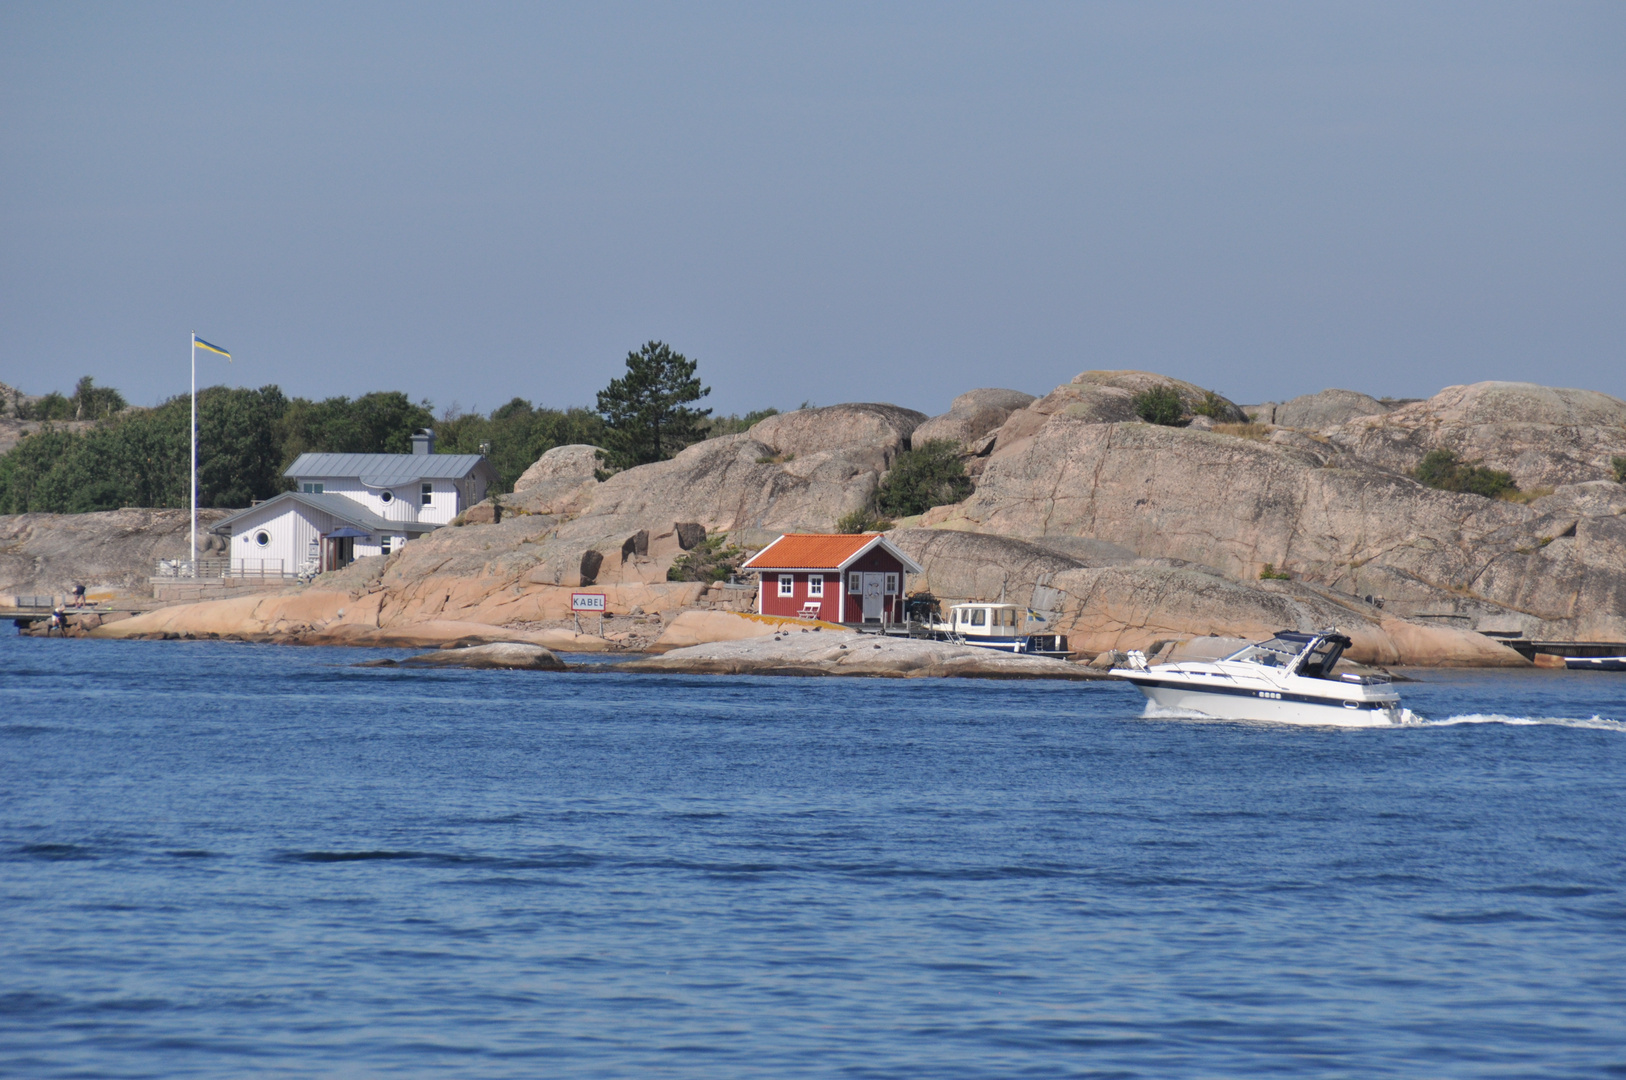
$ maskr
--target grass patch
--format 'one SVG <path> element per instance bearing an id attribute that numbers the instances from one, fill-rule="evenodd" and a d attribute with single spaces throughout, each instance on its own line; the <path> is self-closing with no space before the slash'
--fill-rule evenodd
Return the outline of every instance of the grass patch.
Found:
<path id="1" fill-rule="evenodd" d="M 1280 580 L 1284 581 L 1291 580 L 1291 575 L 1284 570 L 1277 570 L 1272 563 L 1265 563 L 1261 571 L 1258 576 L 1260 580 Z"/>
<path id="2" fill-rule="evenodd" d="M 1611 466 L 1616 483 L 1626 484 L 1626 456 L 1614 456 L 1611 460 Z"/>
<path id="3" fill-rule="evenodd" d="M 1527 504 L 1537 499 L 1553 493 L 1554 489 L 1550 487 L 1537 487 L 1529 489 L 1514 488 L 1498 496 L 1502 500 L 1516 503 Z"/>

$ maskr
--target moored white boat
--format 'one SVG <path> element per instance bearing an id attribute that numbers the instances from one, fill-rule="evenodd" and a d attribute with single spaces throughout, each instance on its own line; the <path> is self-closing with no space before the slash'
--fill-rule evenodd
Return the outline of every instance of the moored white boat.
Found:
<path id="1" fill-rule="evenodd" d="M 1112 675 L 1135 684 L 1151 703 L 1164 709 L 1193 712 L 1221 719 L 1257 720 L 1309 725 L 1380 726 L 1404 723 L 1409 717 L 1386 677 L 1334 670 L 1350 639 L 1329 629 L 1315 634 L 1283 630 L 1267 641 L 1254 644 L 1220 660 L 1148 665 L 1143 653 L 1131 652 L 1128 666 L 1111 669 Z"/>
<path id="2" fill-rule="evenodd" d="M 969 602 L 950 606 L 947 620 L 927 622 L 922 628 L 923 634 L 934 639 L 1011 653 L 1064 658 L 1069 655 L 1067 636 L 1055 633 L 1030 633 L 1027 628 L 1027 611 L 1013 604 L 999 603 Z"/>

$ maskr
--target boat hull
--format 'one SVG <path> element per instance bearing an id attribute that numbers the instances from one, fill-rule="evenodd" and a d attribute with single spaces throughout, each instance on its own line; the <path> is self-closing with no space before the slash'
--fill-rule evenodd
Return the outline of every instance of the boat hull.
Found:
<path id="1" fill-rule="evenodd" d="M 1401 723 L 1403 713 L 1398 700 L 1365 701 L 1358 699 L 1313 699 L 1308 696 L 1257 690 L 1217 694 L 1213 689 L 1154 679 L 1130 678 L 1150 702 L 1161 709 L 1182 712 L 1193 712 L 1220 719 L 1262 721 L 1317 726 L 1362 727 L 1385 727 Z"/>
<path id="2" fill-rule="evenodd" d="M 1565 666 L 1570 670 L 1582 670 L 1626 672 L 1626 656 L 1616 656 L 1612 657 L 1570 657 L 1565 659 Z"/>

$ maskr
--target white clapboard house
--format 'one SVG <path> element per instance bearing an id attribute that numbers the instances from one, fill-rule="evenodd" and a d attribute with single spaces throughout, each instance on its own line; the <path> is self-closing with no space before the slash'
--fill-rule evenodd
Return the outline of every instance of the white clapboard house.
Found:
<path id="1" fill-rule="evenodd" d="M 284 473 L 296 488 L 219 521 L 212 531 L 229 536 L 230 575 L 288 577 L 339 569 L 358 557 L 391 553 L 411 539 L 446 524 L 465 509 L 482 500 L 497 476 L 482 454 L 435 454 L 433 431 L 412 435 L 412 454 L 303 453 Z"/>

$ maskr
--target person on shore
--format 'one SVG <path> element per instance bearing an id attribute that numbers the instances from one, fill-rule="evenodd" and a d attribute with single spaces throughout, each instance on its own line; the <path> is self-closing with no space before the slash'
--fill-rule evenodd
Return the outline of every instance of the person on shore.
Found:
<path id="1" fill-rule="evenodd" d="M 83 608 L 85 602 L 86 592 L 86 586 L 81 583 L 75 583 L 72 588 L 72 594 L 74 598 L 73 605 L 76 608 Z"/>
<path id="2" fill-rule="evenodd" d="M 58 604 L 53 610 L 47 625 L 47 637 L 53 629 L 65 637 L 65 611 L 62 605 Z"/>

